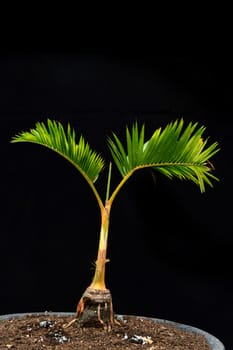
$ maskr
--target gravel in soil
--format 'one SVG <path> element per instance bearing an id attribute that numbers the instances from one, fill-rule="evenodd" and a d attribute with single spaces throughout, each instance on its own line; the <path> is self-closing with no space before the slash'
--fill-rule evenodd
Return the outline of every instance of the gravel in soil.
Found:
<path id="1" fill-rule="evenodd" d="M 78 322 L 73 323 L 69 328 L 62 327 L 72 320 L 72 316 L 64 316 L 50 315 L 45 313 L 44 315 L 28 315 L 23 317 L 8 320 L 0 321 L 0 350 L 12 349 L 25 350 L 88 350 L 92 349 L 99 350 L 129 350 L 139 349 L 144 350 L 211 350 L 203 335 L 181 330 L 169 325 L 138 317 L 125 316 L 119 318 L 119 324 L 114 325 L 110 332 L 103 329 L 103 327 L 96 323 L 80 325 Z"/>

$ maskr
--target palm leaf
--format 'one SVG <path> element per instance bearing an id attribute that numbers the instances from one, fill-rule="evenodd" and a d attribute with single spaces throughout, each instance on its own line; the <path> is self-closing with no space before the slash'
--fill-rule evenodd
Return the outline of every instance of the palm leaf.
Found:
<path id="1" fill-rule="evenodd" d="M 189 123 L 184 129 L 184 121 L 182 119 L 168 124 L 164 129 L 160 128 L 155 131 L 149 140 L 145 143 L 144 136 L 144 125 L 139 132 L 137 122 L 133 125 L 131 133 L 126 127 L 126 145 L 124 148 L 123 144 L 115 134 L 113 134 L 113 139 L 108 138 L 108 142 L 113 159 L 122 176 L 128 178 L 136 170 L 149 167 L 158 171 L 170 178 L 176 177 L 192 181 L 199 186 L 201 191 L 205 192 L 205 184 L 212 186 L 212 179 L 218 180 L 211 172 L 213 168 L 208 160 L 219 151 L 217 142 L 207 146 L 208 139 L 204 140 L 202 137 L 205 127 L 198 127 L 198 123 Z"/>
<path id="2" fill-rule="evenodd" d="M 84 139 L 81 135 L 77 144 L 76 139 L 76 135 L 74 129 L 71 129 L 70 125 L 67 126 L 67 130 L 65 130 L 60 122 L 48 120 L 47 121 L 47 125 L 42 122 L 37 122 L 35 128 L 27 132 L 23 132 L 13 138 L 11 142 L 29 142 L 42 145 L 56 152 L 65 158 L 77 168 L 86 179 L 89 182 L 95 182 L 104 166 L 104 162 L 101 156 L 91 149 L 88 143 Z"/>

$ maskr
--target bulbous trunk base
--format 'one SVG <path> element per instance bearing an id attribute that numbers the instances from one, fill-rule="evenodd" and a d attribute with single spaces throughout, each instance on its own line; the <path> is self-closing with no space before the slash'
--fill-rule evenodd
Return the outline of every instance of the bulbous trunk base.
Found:
<path id="1" fill-rule="evenodd" d="M 75 319 L 70 322 L 69 324 L 65 325 L 65 328 L 69 327 L 73 323 L 78 319 L 82 325 L 89 323 L 98 322 L 107 330 L 110 331 L 114 322 L 118 322 L 114 320 L 112 298 L 110 290 L 106 289 L 103 290 L 90 287 L 88 287 L 83 294 L 77 306 L 77 310 L 76 314 Z"/>

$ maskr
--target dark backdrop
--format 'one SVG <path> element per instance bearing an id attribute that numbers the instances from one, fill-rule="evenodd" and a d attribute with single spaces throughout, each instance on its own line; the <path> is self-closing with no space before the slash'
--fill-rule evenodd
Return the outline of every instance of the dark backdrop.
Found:
<path id="1" fill-rule="evenodd" d="M 168 319 L 196 326 L 216 335 L 229 347 L 232 342 L 232 314 L 233 310 L 232 251 L 233 247 L 232 216 L 232 79 L 231 59 L 224 57 L 218 58 L 195 56 L 160 56 L 149 54 L 104 53 L 69 53 L 1 54 L 0 59 L 0 89 L 1 215 L 0 313 L 53 310 L 74 311 L 79 297 L 90 282 L 93 272 L 93 262 L 96 257 L 100 222 L 98 208 L 90 190 L 76 170 L 56 154 L 34 145 L 8 143 L 13 135 L 34 126 L 36 121 L 44 121 L 47 117 L 62 121 L 65 125 L 69 120 L 78 132 L 82 132 L 92 146 L 109 160 L 105 137 L 115 131 L 122 135 L 125 125 L 135 121 L 146 122 L 148 136 L 157 127 L 182 116 L 187 121 L 197 121 L 207 126 L 205 136 L 211 136 L 210 140 L 219 142 L 222 151 L 214 158 L 215 174 L 222 180 L 202 194 L 196 186 L 186 182 L 172 181 L 156 175 L 156 181 L 147 171 L 136 174 L 122 190 L 113 205 L 110 230 L 108 255 L 111 261 L 107 266 L 107 285 L 112 290 L 115 312 L 126 314 L 137 314 Z M 106 173 L 98 181 L 97 186 L 104 197 Z M 116 170 L 112 186 L 118 182 L 119 176 Z"/>

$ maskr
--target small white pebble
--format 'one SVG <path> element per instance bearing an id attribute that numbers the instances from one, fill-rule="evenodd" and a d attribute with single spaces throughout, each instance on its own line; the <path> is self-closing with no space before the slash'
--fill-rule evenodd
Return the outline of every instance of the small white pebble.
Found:
<path id="1" fill-rule="evenodd" d="M 136 335 L 134 335 L 131 339 L 136 342 L 139 343 L 141 343 L 143 345 L 148 344 L 152 344 L 153 342 L 153 341 L 150 336 L 145 337 Z"/>
<path id="2" fill-rule="evenodd" d="M 61 336 L 63 337 L 59 338 L 59 343 L 63 343 L 68 341 L 68 338 L 65 336 Z"/>

